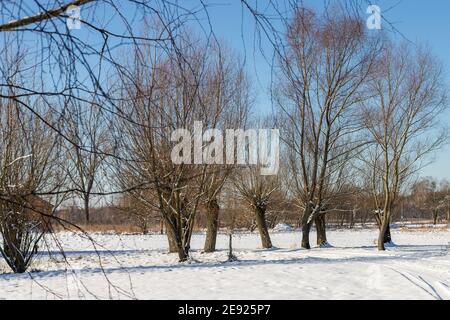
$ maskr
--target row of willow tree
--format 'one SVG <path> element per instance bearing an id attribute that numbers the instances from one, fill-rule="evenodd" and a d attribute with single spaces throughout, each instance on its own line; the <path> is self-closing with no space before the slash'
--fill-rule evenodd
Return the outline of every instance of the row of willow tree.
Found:
<path id="1" fill-rule="evenodd" d="M 205 36 L 188 25 L 197 12 L 190 10 L 169 10 L 170 2 L 162 1 L 133 1 L 142 16 L 138 34 L 128 15 L 119 16 L 125 34 L 119 34 L 99 23 L 97 15 L 87 15 L 82 25 L 103 40 L 94 44 L 86 34 L 66 29 L 64 12 L 68 7 L 47 4 L 35 9 L 44 13 L 17 19 L 25 11 L 23 3 L 2 12 L 4 22 L 13 17 L 12 22 L 1 25 L 0 150 L 0 252 L 14 272 L 26 272 L 45 233 L 57 223 L 67 227 L 69 223 L 55 215 L 56 210 L 75 197 L 83 207 L 88 222 L 93 199 L 123 198 L 129 203 L 138 204 L 142 214 L 157 211 L 163 219 L 171 252 L 177 252 L 180 262 L 188 259 L 195 218 L 201 208 L 205 209 L 207 220 L 205 251 L 214 252 L 221 206 L 231 197 L 240 196 L 254 212 L 263 247 L 272 247 L 266 221 L 266 212 L 275 198 L 286 197 L 296 208 L 302 231 L 301 246 L 310 250 L 310 230 L 315 224 L 318 246 L 327 245 L 325 214 L 340 210 L 338 198 L 355 192 L 355 185 L 371 194 L 374 216 L 379 228 L 378 250 L 383 250 L 391 238 L 389 224 L 400 194 L 427 160 L 427 156 L 447 142 L 446 132 L 439 122 L 439 116 L 448 105 L 442 66 L 427 48 L 396 40 L 384 32 L 367 30 L 356 4 L 317 11 L 303 7 L 301 3 L 291 4 L 291 14 L 283 17 L 280 32 L 272 30 L 268 22 L 248 0 L 241 5 L 248 10 L 273 47 L 271 95 L 274 112 L 264 118 L 258 117 L 258 97 L 244 59 L 210 32 Z M 202 121 L 204 129 L 276 128 L 280 130 L 280 169 L 277 175 L 262 176 L 258 166 L 229 163 L 177 164 L 172 161 L 172 150 L 179 141 L 172 140 L 172 132 L 181 128 L 194 132 L 194 121 Z M 123 12 L 114 3 L 80 0 L 72 3 L 97 13 L 105 6 L 116 12 Z M 205 148 L 214 142 L 210 136 L 201 142 Z"/>

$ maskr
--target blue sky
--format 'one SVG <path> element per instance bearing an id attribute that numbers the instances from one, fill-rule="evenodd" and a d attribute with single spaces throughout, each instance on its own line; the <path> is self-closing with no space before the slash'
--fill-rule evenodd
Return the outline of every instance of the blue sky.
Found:
<path id="1" fill-rule="evenodd" d="M 441 60 L 444 65 L 446 74 L 447 86 L 450 91 L 450 1 L 442 0 L 423 1 L 419 0 L 404 0 L 391 10 L 385 13 L 386 17 L 395 24 L 395 27 L 400 31 L 411 41 L 419 43 L 423 43 L 430 47 L 436 56 Z M 433 176 L 437 178 L 443 178 L 450 179 L 450 145 L 446 145 L 445 147 L 434 155 L 434 162 L 425 168 L 422 173 L 423 176 Z M 379 1 L 381 9 L 391 7 L 397 1 Z M 443 123 L 450 124 L 450 112 L 441 115 Z"/>
<path id="2" fill-rule="evenodd" d="M 386 14 L 390 21 L 395 22 L 395 26 L 410 40 L 414 42 L 424 43 L 429 46 L 435 54 L 444 64 L 446 72 L 447 85 L 450 90 L 450 1 L 442 0 L 423 1 L 417 0 L 407 0 L 402 2 Z M 422 175 L 427 175 L 442 178 L 450 179 L 450 146 L 448 145 L 435 154 L 435 161 L 424 169 Z M 450 111 L 442 115 L 442 119 L 445 123 L 450 124 Z M 385 1 L 380 4 L 381 10 L 385 5 L 388 9 L 390 3 L 395 3 L 395 1 Z"/>
<path id="3" fill-rule="evenodd" d="M 450 90 L 450 0 L 433 0 L 429 1 L 419 0 L 385 0 L 383 1 L 375 1 L 371 3 L 380 6 L 383 16 L 388 20 L 410 41 L 423 44 L 430 47 L 435 55 L 443 62 L 446 72 L 446 82 Z M 257 100 L 258 108 L 263 112 L 269 112 L 271 108 L 270 97 L 267 93 L 270 83 L 270 66 L 254 45 L 254 21 L 244 10 L 244 17 L 242 21 L 242 8 L 239 0 L 216 0 L 209 10 L 210 18 L 214 31 L 219 38 L 223 39 L 242 54 L 246 56 L 248 69 L 253 80 L 253 84 L 257 93 Z M 432 157 L 433 162 L 422 170 L 421 176 L 432 176 L 439 179 L 443 178 L 450 179 L 450 145 L 447 145 Z M 323 6 L 324 1 L 314 0 L 304 0 L 305 4 L 310 7 L 319 7 Z M 442 117 L 442 121 L 450 125 L 450 112 L 446 112 Z M 262 43 L 263 50 L 269 53 L 270 49 L 268 43 Z M 384 21 L 381 28 L 388 27 Z"/>
<path id="4" fill-rule="evenodd" d="M 216 36 L 224 40 L 227 44 L 246 58 L 247 67 L 251 77 L 257 100 L 258 113 L 270 113 L 271 107 L 269 88 L 271 81 L 271 71 L 270 64 L 260 52 L 259 44 L 255 44 L 255 22 L 249 11 L 243 8 L 240 0 L 204 0 L 208 7 L 208 11 L 211 24 Z M 450 89 L 450 1 L 446 0 L 379 0 L 371 3 L 380 6 L 383 16 L 388 20 L 408 39 L 413 42 L 425 44 L 430 47 L 437 57 L 444 63 L 448 88 Z M 421 176 L 433 176 L 437 178 L 445 178 L 450 180 L 450 145 L 448 145 L 434 155 L 434 162 L 422 170 Z M 310 7 L 323 8 L 325 0 L 304 0 L 305 5 Z M 271 58 L 271 48 L 268 42 L 263 40 L 261 44 L 263 51 L 268 54 L 267 59 Z M 450 112 L 446 112 L 442 116 L 442 120 L 450 125 Z M 183 0 L 183 4 L 195 6 L 199 0 Z M 266 3 L 266 0 L 249 0 L 250 4 L 258 1 L 261 10 Z M 110 23 L 110 27 L 114 29 L 121 29 L 121 24 Z M 125 4 L 122 11 L 125 15 L 133 13 L 127 12 Z M 207 27 L 207 20 L 201 20 L 202 25 Z M 81 30 L 80 37 L 89 36 Z M 281 0 L 277 3 L 282 4 L 284 0 Z M 340 0 L 326 0 L 332 2 Z M 384 21 L 382 26 L 387 27 Z M 128 2 L 117 2 L 123 4 Z"/>

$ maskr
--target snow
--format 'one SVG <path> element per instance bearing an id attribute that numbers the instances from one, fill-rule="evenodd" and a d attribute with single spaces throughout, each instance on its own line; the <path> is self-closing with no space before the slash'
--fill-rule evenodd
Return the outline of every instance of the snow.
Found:
<path id="1" fill-rule="evenodd" d="M 289 232 L 293 231 L 293 229 L 290 225 L 283 223 L 279 223 L 271 230 L 274 232 Z"/>
<path id="2" fill-rule="evenodd" d="M 192 241 L 192 260 L 182 264 L 178 263 L 176 254 L 166 254 L 167 240 L 163 235 L 129 235 L 93 234 L 97 248 L 88 240 L 77 234 L 59 233 L 56 237 L 66 252 L 67 264 L 52 240 L 50 244 L 51 250 L 48 254 L 44 249 L 32 267 L 33 271 L 19 276 L 8 272 L 4 260 L 0 259 L 0 299 L 324 299 L 450 299 L 450 233 L 448 228 L 427 230 L 393 229 L 392 235 L 395 245 L 384 252 L 378 252 L 373 244 L 378 232 L 374 229 L 364 230 L 335 230 L 327 232 L 332 248 L 314 248 L 310 251 L 299 248 L 301 233 L 297 231 L 271 233 L 274 249 L 262 250 L 257 233 L 240 233 L 233 236 L 233 252 L 239 260 L 235 262 L 226 262 L 228 241 L 226 234 L 221 234 L 218 239 L 219 251 L 211 254 L 201 253 L 205 234 L 194 234 Z M 315 233 L 311 232 L 311 240 L 315 240 Z"/>

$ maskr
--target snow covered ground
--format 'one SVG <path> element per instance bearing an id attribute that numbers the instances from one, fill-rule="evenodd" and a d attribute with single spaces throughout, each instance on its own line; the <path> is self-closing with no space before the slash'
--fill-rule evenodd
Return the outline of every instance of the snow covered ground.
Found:
<path id="1" fill-rule="evenodd" d="M 53 252 L 41 254 L 34 264 L 30 273 L 21 275 L 10 274 L 4 261 L 0 259 L 0 299 L 128 299 L 132 298 L 143 299 L 446 299 L 450 299 L 450 232 L 448 228 L 427 231 L 395 229 L 392 234 L 396 245 L 385 252 L 378 252 L 374 246 L 377 230 L 337 230 L 328 232 L 328 238 L 333 247 L 324 249 L 315 248 L 310 251 L 299 249 L 300 235 L 299 231 L 272 232 L 272 240 L 276 248 L 261 251 L 258 234 L 236 234 L 233 239 L 235 254 L 240 261 L 226 263 L 228 241 L 226 235 L 220 235 L 218 242 L 219 251 L 212 254 L 200 253 L 205 235 L 197 234 L 193 237 L 192 262 L 179 264 L 176 255 L 166 253 L 167 243 L 165 236 L 157 235 L 126 235 L 96 234 L 92 235 L 97 243 L 97 249 L 89 241 L 70 233 L 61 233 L 57 235 L 60 245 L 65 249 L 68 265 L 53 243 Z M 316 239 L 313 232 L 310 239 Z"/>

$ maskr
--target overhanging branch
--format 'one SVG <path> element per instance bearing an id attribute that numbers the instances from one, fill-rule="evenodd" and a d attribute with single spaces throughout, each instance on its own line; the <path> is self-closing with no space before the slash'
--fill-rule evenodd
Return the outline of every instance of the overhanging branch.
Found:
<path id="1" fill-rule="evenodd" d="M 69 7 L 74 6 L 81 6 L 91 2 L 98 1 L 96 0 L 76 0 L 64 5 L 59 7 L 55 9 L 39 13 L 39 14 L 29 17 L 25 17 L 21 19 L 12 21 L 6 24 L 0 25 L 0 32 L 7 31 L 12 31 L 15 29 L 43 21 L 48 20 L 61 15 L 66 12 Z"/>

